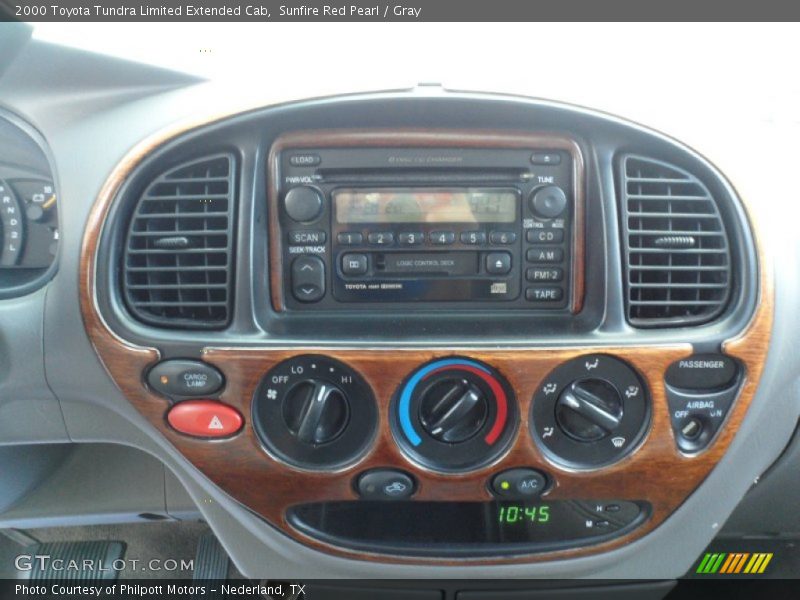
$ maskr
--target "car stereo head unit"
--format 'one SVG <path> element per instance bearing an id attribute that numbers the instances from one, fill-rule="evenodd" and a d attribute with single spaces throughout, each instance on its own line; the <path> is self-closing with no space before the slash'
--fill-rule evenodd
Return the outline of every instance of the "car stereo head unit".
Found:
<path id="1" fill-rule="evenodd" d="M 435 132 L 394 132 L 383 137 L 376 132 L 323 132 L 286 135 L 275 143 L 270 160 L 272 302 L 277 310 L 362 309 L 369 303 L 384 308 L 413 303 L 422 307 L 457 309 L 474 308 L 578 311 L 582 286 L 582 163 L 579 148 L 573 141 L 556 136 Z"/>

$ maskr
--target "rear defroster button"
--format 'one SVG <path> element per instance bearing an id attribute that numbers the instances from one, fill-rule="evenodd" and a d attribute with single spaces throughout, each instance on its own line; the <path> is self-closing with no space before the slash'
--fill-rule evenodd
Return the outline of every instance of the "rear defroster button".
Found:
<path id="1" fill-rule="evenodd" d="M 243 418 L 237 410 L 225 404 L 208 400 L 191 400 L 178 403 L 168 412 L 167 419 L 170 425 L 177 431 L 184 434 L 204 438 L 220 438 L 229 437 L 235 434 L 242 428 Z"/>

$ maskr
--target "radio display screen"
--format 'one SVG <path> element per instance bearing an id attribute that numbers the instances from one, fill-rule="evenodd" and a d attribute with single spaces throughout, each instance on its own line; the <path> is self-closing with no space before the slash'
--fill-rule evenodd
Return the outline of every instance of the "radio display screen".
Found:
<path id="1" fill-rule="evenodd" d="M 342 189 L 332 192 L 337 222 L 344 224 L 375 223 L 379 224 L 408 223 L 511 223 L 516 221 L 518 192 L 510 189 L 448 188 L 386 188 L 382 189 Z"/>

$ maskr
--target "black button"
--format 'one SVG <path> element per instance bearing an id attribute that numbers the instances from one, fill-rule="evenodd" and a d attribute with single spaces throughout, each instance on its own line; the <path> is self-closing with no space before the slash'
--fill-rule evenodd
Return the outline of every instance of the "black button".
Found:
<path id="1" fill-rule="evenodd" d="M 417 245 L 423 243 L 424 239 L 424 234 L 421 232 L 402 232 L 398 234 L 398 240 L 401 245 L 408 245 L 406 246 Z"/>
<path id="2" fill-rule="evenodd" d="M 532 247 L 527 250 L 526 257 L 529 262 L 542 263 L 557 263 L 562 261 L 564 256 L 563 250 L 559 248 L 554 248 L 544 246 L 546 247 Z"/>
<path id="3" fill-rule="evenodd" d="M 382 246 L 389 245 L 393 244 L 394 240 L 394 234 L 391 232 L 373 232 L 368 234 L 368 240 L 370 244 Z"/>
<path id="4" fill-rule="evenodd" d="M 371 500 L 394 500 L 405 499 L 411 496 L 415 490 L 414 481 L 410 476 L 402 472 L 388 469 L 381 469 L 367 472 L 361 475 L 358 479 L 356 487 L 361 498 Z"/>
<path id="5" fill-rule="evenodd" d="M 491 274 L 505 274 L 511 271 L 512 261 L 510 253 L 506 252 L 493 252 L 487 254 L 485 258 L 486 271 Z"/>
<path id="6" fill-rule="evenodd" d="M 509 231 L 494 231 L 490 233 L 490 242 L 493 244 L 500 244 L 505 245 L 514 243 L 516 240 L 516 233 Z"/>
<path id="7" fill-rule="evenodd" d="M 691 390 L 703 390 L 722 389 L 731 385 L 734 381 L 738 371 L 736 363 L 732 358 L 719 354 L 698 354 L 677 361 L 671 364 L 667 370 L 665 378 L 667 383 L 676 388 Z"/>
<path id="8" fill-rule="evenodd" d="M 553 218 L 559 216 L 565 209 L 567 205 L 567 199 L 565 193 L 560 187 L 553 185 L 549 185 L 540 188 L 534 191 L 530 199 L 530 205 L 533 212 L 537 215 L 543 218 Z"/>
<path id="9" fill-rule="evenodd" d="M 529 243 L 559 243 L 563 241 L 564 237 L 564 229 L 529 229 L 526 233 L 526 238 Z"/>
<path id="10" fill-rule="evenodd" d="M 346 275 L 362 275 L 366 273 L 368 269 L 368 257 L 364 254 L 356 254 L 350 253 L 342 255 L 342 272 Z"/>
<path id="11" fill-rule="evenodd" d="M 531 267 L 526 270 L 526 279 L 531 282 L 560 282 L 563 278 L 563 270 L 559 268 L 541 268 Z"/>
<path id="12" fill-rule="evenodd" d="M 559 287 L 532 287 L 527 289 L 525 296 L 527 301 L 560 301 L 563 297 L 563 289 Z"/>
<path id="13" fill-rule="evenodd" d="M 487 236 L 485 232 L 481 231 L 465 231 L 460 234 L 460 239 L 461 243 L 469 245 L 482 245 L 486 243 Z"/>
<path id="14" fill-rule="evenodd" d="M 320 165 L 321 161 L 321 157 L 316 154 L 297 154 L 290 156 L 289 162 L 293 166 L 300 167 L 307 166 L 307 167 Z"/>
<path id="15" fill-rule="evenodd" d="M 312 221 L 318 217 L 322 211 L 322 198 L 320 193 L 316 189 L 306 186 L 292 188 L 288 191 L 284 199 L 284 203 L 286 212 L 291 219 L 300 222 L 307 222 Z"/>
<path id="16" fill-rule="evenodd" d="M 174 359 L 160 362 L 149 371 L 147 378 L 149 385 L 158 392 L 167 396 L 181 396 L 185 397 L 206 396 L 214 393 L 222 387 L 224 379 L 221 373 L 215 368 L 203 362 L 190 360 Z"/>
<path id="17" fill-rule="evenodd" d="M 596 528 L 603 529 L 610 527 L 610 522 L 606 520 L 597 520 L 599 521 L 595 521 L 594 525 Z"/>
<path id="18" fill-rule="evenodd" d="M 531 157 L 531 163 L 535 165 L 557 165 L 561 163 L 561 155 L 556 152 L 534 152 Z"/>
<path id="19" fill-rule="evenodd" d="M 346 245 L 360 245 L 363 241 L 363 237 L 362 233 L 358 232 L 342 232 L 337 235 L 337 240 L 339 244 Z"/>
<path id="20" fill-rule="evenodd" d="M 500 473 L 494 476 L 491 482 L 491 488 L 494 494 L 501 497 L 520 498 L 527 498 L 539 496 L 545 489 L 547 484 L 547 478 L 540 472 L 533 469 L 523 468 L 515 468 Z"/>
<path id="21" fill-rule="evenodd" d="M 449 245 L 455 243 L 455 233 L 452 231 L 432 231 L 430 234 L 430 240 L 432 244 L 441 245 Z"/>
<path id="22" fill-rule="evenodd" d="M 619 504 L 609 504 L 604 507 L 604 511 L 606 512 L 613 513 L 619 512 L 621 508 Z"/>
<path id="23" fill-rule="evenodd" d="M 325 267 L 323 262 L 319 257 L 313 256 L 302 256 L 297 258 L 293 261 L 291 270 L 292 282 L 292 292 L 296 299 L 303 302 L 313 302 L 317 301 L 323 297 L 325 292 Z"/>
<path id="24" fill-rule="evenodd" d="M 293 245 L 312 245 L 325 244 L 327 237 L 325 231 L 313 230 L 295 230 L 289 232 L 289 243 Z"/>

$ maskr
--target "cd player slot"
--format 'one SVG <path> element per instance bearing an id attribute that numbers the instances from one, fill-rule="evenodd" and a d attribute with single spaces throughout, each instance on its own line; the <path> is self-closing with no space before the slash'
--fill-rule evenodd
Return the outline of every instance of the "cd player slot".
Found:
<path id="1" fill-rule="evenodd" d="M 316 173 L 317 182 L 332 184 L 340 183 L 355 184 L 394 184 L 413 183 L 414 185 L 452 183 L 477 184 L 504 183 L 524 181 L 530 178 L 531 174 L 528 170 L 515 168 L 504 169 L 500 168 L 486 169 L 479 168 L 475 169 L 412 169 L 397 168 L 393 169 L 361 169 L 357 170 L 341 169 L 319 169 Z"/>

